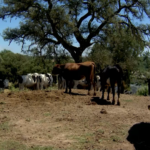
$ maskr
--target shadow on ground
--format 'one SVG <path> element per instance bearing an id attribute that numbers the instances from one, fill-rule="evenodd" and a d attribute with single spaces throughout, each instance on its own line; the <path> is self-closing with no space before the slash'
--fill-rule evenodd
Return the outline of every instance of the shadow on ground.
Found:
<path id="1" fill-rule="evenodd" d="M 68 93 L 64 92 L 65 94 L 74 95 L 86 96 L 88 94 L 84 94 L 74 93 L 70 92 L 72 93 Z"/>
<path id="2" fill-rule="evenodd" d="M 127 138 L 127 139 L 130 143 L 134 145 L 135 149 L 136 150 L 150 150 L 150 123 L 146 123 L 143 122 L 136 124 L 131 127 L 128 132 L 129 134 Z"/>
<path id="3" fill-rule="evenodd" d="M 111 101 L 103 99 L 103 100 L 99 97 L 93 97 L 91 100 L 91 102 L 95 102 L 96 103 L 99 105 L 112 105 L 111 102 Z"/>

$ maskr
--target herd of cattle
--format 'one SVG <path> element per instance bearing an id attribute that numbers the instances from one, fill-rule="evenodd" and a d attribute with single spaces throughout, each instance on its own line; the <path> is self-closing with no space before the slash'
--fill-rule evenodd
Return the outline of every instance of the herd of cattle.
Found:
<path id="1" fill-rule="evenodd" d="M 61 64 L 57 64 L 53 67 L 52 74 L 54 75 L 58 75 L 59 82 L 60 80 L 62 84 L 58 84 L 58 87 L 64 87 L 65 84 L 65 93 L 67 93 L 69 87 L 69 93 L 71 93 L 71 90 L 75 82 L 75 80 L 79 80 L 81 82 L 85 82 L 87 83 L 88 95 L 90 95 L 90 92 L 92 85 L 95 93 L 92 95 L 96 95 L 95 90 L 100 88 L 101 87 L 102 94 L 102 98 L 100 99 L 104 99 L 104 92 L 107 87 L 108 94 L 107 99 L 108 101 L 109 99 L 110 87 L 112 90 L 113 97 L 112 104 L 115 104 L 115 86 L 117 83 L 118 90 L 117 88 L 118 96 L 117 105 L 120 105 L 120 100 L 119 100 L 123 73 L 122 69 L 118 64 L 113 66 L 107 66 L 106 68 L 101 71 L 99 75 L 95 76 L 95 73 L 96 67 L 94 62 L 87 61 L 89 62 L 77 63 L 71 63 Z"/>
<path id="2" fill-rule="evenodd" d="M 108 101 L 109 99 L 110 88 L 112 88 L 112 92 L 113 96 L 112 104 L 115 104 L 115 85 L 117 82 L 118 92 L 118 98 L 117 105 L 120 105 L 120 100 L 119 102 L 121 84 L 123 73 L 122 69 L 119 65 L 109 66 L 108 66 L 97 75 L 95 75 L 95 71 L 96 67 L 94 62 L 92 62 L 88 61 L 88 62 L 79 63 L 75 63 L 57 64 L 53 67 L 52 74 L 48 73 L 44 74 L 34 73 L 28 73 L 27 75 L 23 75 L 18 77 L 19 90 L 23 90 L 24 88 L 25 87 L 40 90 L 45 89 L 53 85 L 53 76 L 57 75 L 58 77 L 58 89 L 65 89 L 65 93 L 67 93 L 69 87 L 69 93 L 71 93 L 71 89 L 74 88 L 79 88 L 79 89 L 83 87 L 87 89 L 88 89 L 88 95 L 90 95 L 90 91 L 93 86 L 94 94 L 95 96 L 96 94 L 95 90 L 101 90 L 102 92 L 102 99 L 104 99 L 104 92 L 107 87 L 108 94 L 107 99 Z M 0 88 L 7 88 L 9 83 L 10 82 L 6 79 L 4 80 L 0 79 Z"/>

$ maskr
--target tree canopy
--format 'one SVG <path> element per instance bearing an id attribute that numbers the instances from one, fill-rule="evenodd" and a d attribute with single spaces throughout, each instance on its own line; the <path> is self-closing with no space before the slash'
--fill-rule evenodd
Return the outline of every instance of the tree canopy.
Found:
<path id="1" fill-rule="evenodd" d="M 4 19 L 8 17 L 12 18 L 13 17 L 21 18 L 20 26 L 17 28 L 8 28 L 3 32 L 3 36 L 5 40 L 11 41 L 22 42 L 22 50 L 25 50 L 24 43 L 25 45 L 26 40 L 32 41 L 28 49 L 32 49 L 36 45 L 41 49 L 46 48 L 50 45 L 62 45 L 71 55 L 76 62 L 82 62 L 82 54 L 84 50 L 93 44 L 99 42 L 105 41 L 108 36 L 110 36 L 110 31 L 114 28 L 118 30 L 124 28 L 127 32 L 130 31 L 130 34 L 136 38 L 137 42 L 139 41 L 145 44 L 145 36 L 150 36 L 150 25 L 146 24 L 135 24 L 134 19 L 141 21 L 145 16 L 150 17 L 150 2 L 146 0 L 86 0 L 84 1 L 78 0 L 17 0 L 4 0 L 4 5 L 0 5 L 0 18 Z"/>

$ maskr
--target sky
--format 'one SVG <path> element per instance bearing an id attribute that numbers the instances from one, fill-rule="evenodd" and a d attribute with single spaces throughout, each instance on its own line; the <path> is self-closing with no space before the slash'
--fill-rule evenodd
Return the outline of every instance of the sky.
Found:
<path id="1" fill-rule="evenodd" d="M 1 36 L 3 32 L 4 29 L 9 28 L 14 28 L 19 26 L 19 24 L 20 20 L 18 19 L 16 19 L 12 18 L 14 19 L 9 20 L 11 19 L 7 19 L 3 21 L 4 20 L 0 20 L 0 51 L 4 50 L 5 49 L 10 50 L 15 53 L 21 53 L 21 44 L 19 45 L 14 42 L 12 42 L 9 46 L 9 41 L 4 41 L 3 37 Z"/>
<path id="2" fill-rule="evenodd" d="M 24 54 L 22 53 L 21 52 L 21 46 L 23 45 L 19 44 L 15 43 L 17 42 L 12 41 L 10 45 L 9 46 L 9 41 L 4 41 L 3 37 L 1 36 L 3 32 L 3 30 L 5 30 L 7 28 L 12 28 L 19 27 L 19 22 L 22 20 L 13 18 L 12 19 L 8 18 L 9 19 L 1 20 L 0 18 L 0 51 L 4 50 L 5 49 L 10 50 L 15 53 L 19 53 Z M 145 23 L 143 24 L 148 24 L 150 23 L 150 19 L 146 18 L 143 19 L 145 20 L 141 23 Z M 138 23 L 140 23 L 142 22 L 137 22 Z M 136 20 L 135 22 L 136 23 Z"/>

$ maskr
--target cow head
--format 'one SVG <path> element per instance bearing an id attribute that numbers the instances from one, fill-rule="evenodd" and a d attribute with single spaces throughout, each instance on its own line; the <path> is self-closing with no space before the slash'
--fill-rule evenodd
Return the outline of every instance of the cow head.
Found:
<path id="1" fill-rule="evenodd" d="M 48 82 L 50 86 L 51 80 L 51 74 L 47 73 L 44 75 L 48 78 Z"/>
<path id="2" fill-rule="evenodd" d="M 38 79 L 38 73 L 34 73 L 33 72 L 32 77 L 35 83 L 37 83 Z"/>
<path id="3" fill-rule="evenodd" d="M 33 74 L 32 76 L 34 83 L 36 80 L 35 81 L 35 76 Z"/>
<path id="4" fill-rule="evenodd" d="M 52 73 L 53 75 L 57 75 L 62 73 L 62 70 L 64 65 L 58 64 L 56 64 L 53 68 Z"/>

